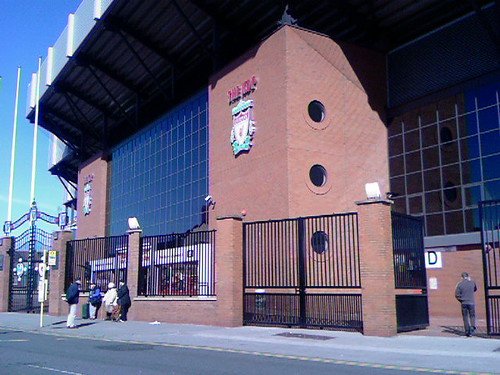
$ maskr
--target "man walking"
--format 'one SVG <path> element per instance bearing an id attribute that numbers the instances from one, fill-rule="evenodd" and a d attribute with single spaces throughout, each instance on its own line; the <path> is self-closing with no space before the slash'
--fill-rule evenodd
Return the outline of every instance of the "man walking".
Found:
<path id="1" fill-rule="evenodd" d="M 79 290 L 81 283 L 79 278 L 72 283 L 66 292 L 66 300 L 69 305 L 69 313 L 67 319 L 67 328 L 76 328 L 75 322 L 77 306 L 79 301 Z"/>
<path id="2" fill-rule="evenodd" d="M 456 285 L 455 295 L 456 299 L 461 303 L 461 309 L 463 318 L 465 333 L 469 338 L 476 329 L 475 316 L 475 307 L 474 294 L 477 290 L 477 287 L 474 281 L 473 282 L 466 271 L 461 274 L 462 280 Z"/>

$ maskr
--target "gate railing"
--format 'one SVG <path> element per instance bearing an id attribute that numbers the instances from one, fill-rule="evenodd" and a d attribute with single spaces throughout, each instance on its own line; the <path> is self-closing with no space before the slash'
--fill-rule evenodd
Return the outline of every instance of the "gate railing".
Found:
<path id="1" fill-rule="evenodd" d="M 493 335 L 500 335 L 500 200 L 492 200 L 490 201 L 483 201 L 479 203 L 479 210 L 481 221 L 481 232 L 482 246 L 483 268 L 485 291 L 486 314 L 487 330 L 488 334 Z"/>
<path id="2" fill-rule="evenodd" d="M 215 230 L 211 231 L 204 231 L 142 237 L 139 259 L 139 273 L 138 296 L 215 296 Z"/>
<path id="3" fill-rule="evenodd" d="M 421 219 L 411 216 L 391 211 L 393 242 L 393 254 L 395 285 L 396 291 L 400 290 L 396 297 L 396 311 L 398 331 L 405 331 L 426 328 L 429 324 L 429 320 L 427 290 L 427 282 L 425 264 L 425 250 L 423 240 L 423 224 Z M 408 290 L 405 292 L 400 292 L 403 290 Z"/>
<path id="4" fill-rule="evenodd" d="M 361 292 L 358 222 L 357 213 L 347 213 L 332 215 L 243 223 L 244 261 L 244 320 L 246 324 L 292 325 L 327 327 L 362 330 Z"/>
<path id="5" fill-rule="evenodd" d="M 114 282 L 117 286 L 119 281 L 127 281 L 128 251 L 128 235 L 93 238 L 68 241 L 67 245 L 65 283 L 65 291 L 73 281 L 78 278 L 82 281 L 81 291 L 89 291 L 91 282 L 105 289 L 106 289 L 109 282 Z"/>
<path id="6" fill-rule="evenodd" d="M 10 252 L 11 256 L 10 269 L 11 276 L 9 282 L 9 299 L 8 310 L 12 312 L 21 311 L 39 311 L 40 307 L 40 303 L 38 300 L 38 268 L 41 261 L 44 250 L 50 250 L 52 243 L 52 235 L 33 225 L 17 237 L 13 238 Z M 46 303 L 44 309 L 48 309 L 48 303 Z"/>

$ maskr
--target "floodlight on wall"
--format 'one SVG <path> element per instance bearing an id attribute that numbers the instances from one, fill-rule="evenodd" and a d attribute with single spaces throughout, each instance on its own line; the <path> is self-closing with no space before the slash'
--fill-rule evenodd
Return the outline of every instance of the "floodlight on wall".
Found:
<path id="1" fill-rule="evenodd" d="M 206 206 L 207 208 L 211 206 L 215 206 L 215 203 L 217 202 L 214 201 L 212 196 L 211 195 L 207 195 L 204 199 L 206 203 Z"/>
<path id="2" fill-rule="evenodd" d="M 137 218 L 135 217 L 131 217 L 129 218 L 128 219 L 128 224 L 129 230 L 133 230 L 132 231 L 136 230 L 140 230 L 140 226 Z"/>
<path id="3" fill-rule="evenodd" d="M 368 200 L 380 199 L 381 197 L 381 193 L 379 185 L 377 182 L 372 182 L 374 183 L 369 183 L 365 184 L 365 189 L 366 195 Z"/>

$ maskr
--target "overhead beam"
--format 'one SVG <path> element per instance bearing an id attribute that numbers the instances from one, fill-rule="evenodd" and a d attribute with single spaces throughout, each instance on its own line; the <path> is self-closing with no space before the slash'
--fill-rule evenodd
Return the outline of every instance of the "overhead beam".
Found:
<path id="1" fill-rule="evenodd" d="M 56 83 L 55 85 L 56 91 L 60 91 L 61 93 L 65 92 L 76 98 L 91 107 L 103 114 L 111 118 L 117 118 L 113 115 L 114 111 L 108 107 L 104 107 L 101 103 L 97 102 L 95 99 L 73 87 L 63 83 Z"/>
<path id="2" fill-rule="evenodd" d="M 107 76 L 122 86 L 129 91 L 133 93 L 139 94 L 141 90 L 139 86 L 129 80 L 125 77 L 118 74 L 116 70 L 103 64 L 103 63 L 91 58 L 92 57 L 82 55 L 78 55 L 76 58 L 81 66 L 92 66 L 103 74 Z"/>
<path id="3" fill-rule="evenodd" d="M 112 17 L 109 17 L 103 21 L 103 25 L 107 30 L 112 31 L 121 30 L 161 58 L 169 64 L 174 67 L 179 67 L 179 63 L 177 59 L 168 52 L 161 46 L 156 43 L 145 37 L 144 37 L 143 33 L 131 27 L 126 23 L 116 18 Z"/>

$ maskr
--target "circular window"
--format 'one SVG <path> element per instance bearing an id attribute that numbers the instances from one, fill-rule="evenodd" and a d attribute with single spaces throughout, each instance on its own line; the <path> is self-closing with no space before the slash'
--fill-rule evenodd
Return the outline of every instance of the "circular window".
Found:
<path id="1" fill-rule="evenodd" d="M 317 164 L 312 166 L 309 172 L 309 176 L 312 183 L 317 187 L 321 187 L 325 185 L 327 180 L 327 176 L 326 169 L 322 166 Z"/>
<path id="2" fill-rule="evenodd" d="M 453 141 L 453 136 L 452 132 L 449 127 L 442 127 L 440 130 L 440 135 L 441 143 L 447 143 Z"/>
<path id="3" fill-rule="evenodd" d="M 444 197 L 447 202 L 452 203 L 456 201 L 458 197 L 458 193 L 457 188 L 452 182 L 447 182 L 445 185 L 444 193 Z"/>
<path id="4" fill-rule="evenodd" d="M 326 232 L 322 231 L 317 231 L 312 235 L 311 240 L 311 245 L 314 251 L 319 254 L 322 254 L 328 251 L 329 245 L 328 235 Z"/>
<path id="5" fill-rule="evenodd" d="M 313 121 L 318 123 L 323 121 L 325 117 L 325 107 L 320 101 L 314 100 L 309 103 L 308 108 L 308 113 L 310 117 Z"/>

